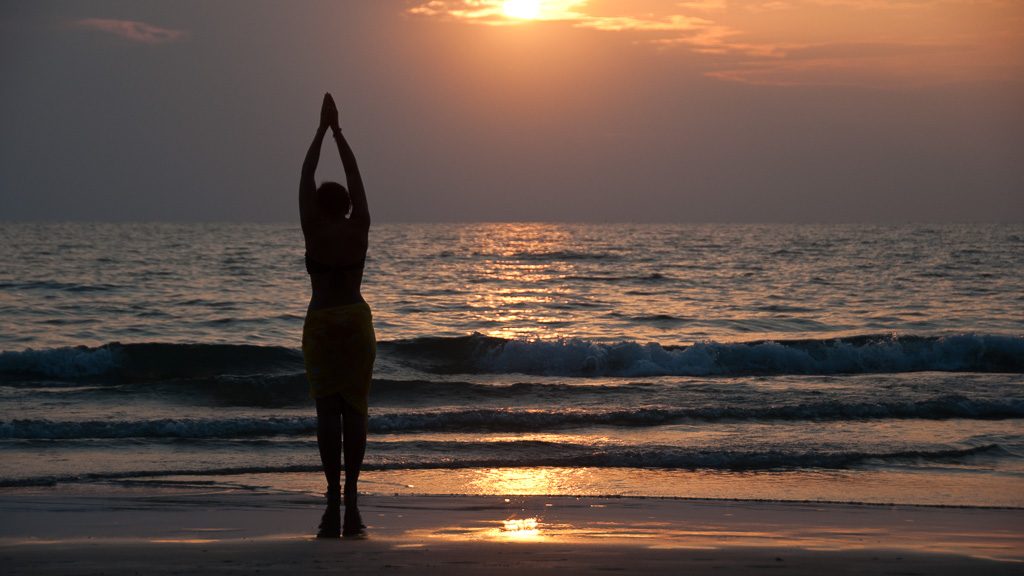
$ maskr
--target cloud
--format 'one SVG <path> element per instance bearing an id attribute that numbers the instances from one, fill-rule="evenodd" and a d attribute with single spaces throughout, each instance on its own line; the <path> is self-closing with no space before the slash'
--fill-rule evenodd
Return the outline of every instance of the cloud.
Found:
<path id="1" fill-rule="evenodd" d="M 718 11 L 725 10 L 727 6 L 726 0 L 692 0 L 690 1 L 678 2 L 677 6 L 681 8 L 700 11 Z"/>
<path id="2" fill-rule="evenodd" d="M 674 13 L 659 14 L 648 12 L 642 15 L 619 14 L 615 15 L 587 13 L 582 10 L 587 8 L 587 0 L 542 0 L 539 15 L 533 20 L 565 23 L 571 26 L 609 32 L 630 32 L 668 33 L 679 32 L 688 35 L 717 28 L 712 21 L 700 17 Z M 476 24 L 497 25 L 522 24 L 521 20 L 509 18 L 505 15 L 502 0 L 431 0 L 417 4 L 409 9 L 408 13 L 420 16 L 458 20 Z M 725 6 L 724 0 L 703 0 L 696 2 L 689 2 L 694 10 L 717 10 Z"/>
<path id="3" fill-rule="evenodd" d="M 604 31 L 636 31 L 659 32 L 671 31 L 676 32 L 682 31 L 686 32 L 706 29 L 713 26 L 713 22 L 703 18 L 680 15 L 671 15 L 663 19 L 643 18 L 624 16 L 590 16 L 579 19 L 575 26 L 586 28 L 591 28 Z"/>
<path id="4" fill-rule="evenodd" d="M 752 47 L 747 55 L 708 72 L 708 76 L 724 80 L 754 84 L 789 85 L 855 85 L 859 84 L 916 85 L 938 82 L 952 82 L 971 68 L 968 47 L 944 43 L 917 43 L 877 42 L 873 43 L 833 43 L 797 46 Z M 755 52 L 756 47 L 765 49 L 759 54 Z"/>
<path id="5" fill-rule="evenodd" d="M 76 20 L 73 24 L 75 27 L 98 31 L 115 35 L 134 42 L 149 44 L 161 44 L 179 41 L 188 36 L 186 31 L 158 27 L 144 22 L 128 20 L 93 18 Z"/>
<path id="6" fill-rule="evenodd" d="M 1024 60 L 1014 54 L 1024 42 L 1024 9 L 1018 0 L 604 0 L 595 3 L 584 0 L 542 0 L 539 20 L 571 27 L 620 34 L 632 41 L 669 49 L 675 48 L 703 55 L 707 76 L 727 81 L 779 84 L 817 84 L 856 83 L 909 84 L 1020 76 Z M 526 22 L 504 16 L 502 0 L 409 0 L 414 6 L 407 12 L 421 16 L 489 25 L 520 25 Z"/>
<path id="7" fill-rule="evenodd" d="M 418 3 L 407 11 L 411 14 L 432 17 L 443 17 L 475 23 L 491 25 L 506 25 L 520 23 L 516 20 L 508 18 L 504 12 L 504 0 L 430 0 Z M 576 9 L 586 4 L 586 0 L 545 0 L 541 12 L 536 20 L 551 21 L 569 21 L 587 17 Z"/>
<path id="8" fill-rule="evenodd" d="M 501 16 L 501 7 L 494 2 L 478 1 L 473 0 L 455 1 L 432 0 L 410 8 L 409 13 L 422 16 L 435 17 L 446 16 L 458 19 L 470 20 L 470 21 L 488 18 L 497 18 Z"/>

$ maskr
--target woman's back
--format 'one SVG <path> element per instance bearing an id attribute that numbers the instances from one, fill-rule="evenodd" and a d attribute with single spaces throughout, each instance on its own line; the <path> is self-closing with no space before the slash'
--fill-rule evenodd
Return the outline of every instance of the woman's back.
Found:
<path id="1" fill-rule="evenodd" d="M 310 276 L 312 292 L 309 308 L 311 310 L 362 302 L 361 285 L 368 243 L 368 226 L 362 226 L 348 218 L 341 221 L 312 222 L 303 225 L 306 249 L 306 269 Z"/>
<path id="2" fill-rule="evenodd" d="M 370 217 L 364 188 L 355 157 L 338 124 L 337 109 L 329 95 L 325 95 L 320 126 L 304 162 L 300 181 L 299 200 L 300 215 L 306 248 L 306 267 L 311 279 L 312 295 L 309 306 L 312 310 L 363 302 L 360 289 L 367 248 Z M 336 141 L 349 188 L 334 182 L 326 182 L 316 187 L 313 176 L 319 159 L 321 143 L 329 128 Z"/>

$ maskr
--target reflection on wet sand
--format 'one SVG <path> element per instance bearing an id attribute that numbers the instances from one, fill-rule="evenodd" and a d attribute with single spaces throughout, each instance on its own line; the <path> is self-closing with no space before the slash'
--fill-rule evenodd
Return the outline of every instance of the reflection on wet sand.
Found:
<path id="1" fill-rule="evenodd" d="M 520 543 L 572 544 L 581 546 L 619 545 L 657 549 L 723 550 L 728 549 L 776 548 L 823 552 L 854 552 L 872 550 L 901 550 L 919 553 L 960 554 L 977 558 L 1017 562 L 1019 558 L 1020 533 L 995 526 L 990 529 L 964 530 L 959 520 L 949 524 L 945 509 L 893 509 L 889 518 L 874 517 L 870 525 L 858 525 L 864 515 L 876 514 L 877 509 L 858 507 L 743 503 L 609 500 L 595 504 L 591 498 L 512 497 L 502 499 L 505 504 L 446 516 L 452 521 L 442 526 L 422 527 L 404 532 L 403 539 L 455 542 L 476 541 Z M 689 513 L 681 516 L 679 506 L 689 508 Z M 975 512 L 961 511 L 965 516 Z"/>
<path id="2" fill-rule="evenodd" d="M 185 538 L 161 538 L 159 539 L 150 539 L 149 542 L 154 543 L 181 544 L 209 544 L 221 541 L 217 539 L 207 539 Z"/>
<path id="3" fill-rule="evenodd" d="M 709 526 L 699 526 L 695 529 L 687 529 L 687 522 L 669 523 L 590 522 L 574 523 L 544 521 L 536 517 L 476 521 L 467 526 L 451 526 L 435 530 L 424 529 L 407 532 L 410 538 L 432 540 L 512 542 L 592 545 L 599 544 L 640 546 L 653 549 L 713 550 L 735 548 L 776 548 L 828 552 L 845 552 L 887 549 L 911 551 L 921 553 L 958 553 L 977 558 L 1014 561 L 1019 536 L 986 533 L 968 534 L 945 534 L 933 540 L 912 537 L 892 539 L 892 532 L 881 530 L 842 532 L 815 527 L 801 528 L 797 526 L 777 525 L 765 530 L 740 530 Z"/>
<path id="4" fill-rule="evenodd" d="M 513 519 L 504 520 L 500 531 L 506 538 L 514 540 L 526 540 L 535 541 L 541 539 L 540 523 L 538 518 L 532 517 L 531 518 Z"/>

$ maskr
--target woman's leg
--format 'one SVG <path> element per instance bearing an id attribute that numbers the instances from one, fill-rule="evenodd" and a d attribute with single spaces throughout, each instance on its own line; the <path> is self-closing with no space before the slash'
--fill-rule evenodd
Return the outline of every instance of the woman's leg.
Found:
<path id="1" fill-rule="evenodd" d="M 350 535 L 359 533 L 363 527 L 358 508 L 358 480 L 365 452 L 367 440 L 367 416 L 341 400 L 341 411 L 343 418 L 344 440 L 345 481 L 344 488 L 344 500 L 346 508 L 345 519 L 345 533 Z"/>
<path id="2" fill-rule="evenodd" d="M 340 395 L 333 395 L 323 398 L 316 398 L 317 422 L 317 437 L 320 456 L 327 482 L 327 493 L 328 501 L 340 504 L 340 484 L 342 437 L 341 419 L 342 413 L 342 401 Z"/>
<path id="3" fill-rule="evenodd" d="M 327 484 L 327 505 L 321 519 L 317 535 L 318 538 L 338 538 L 341 534 L 340 502 L 341 436 L 341 401 L 339 395 L 316 399 L 317 419 L 317 434 L 318 446 Z"/>

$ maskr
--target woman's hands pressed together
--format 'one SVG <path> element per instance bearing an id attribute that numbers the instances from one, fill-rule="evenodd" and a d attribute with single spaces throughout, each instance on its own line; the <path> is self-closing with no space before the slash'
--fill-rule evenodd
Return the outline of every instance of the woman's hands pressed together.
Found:
<path id="1" fill-rule="evenodd" d="M 338 110 L 334 101 L 330 93 L 325 93 L 321 110 L 320 129 L 330 128 L 334 131 L 340 131 L 338 115 Z"/>

